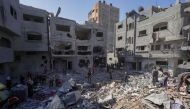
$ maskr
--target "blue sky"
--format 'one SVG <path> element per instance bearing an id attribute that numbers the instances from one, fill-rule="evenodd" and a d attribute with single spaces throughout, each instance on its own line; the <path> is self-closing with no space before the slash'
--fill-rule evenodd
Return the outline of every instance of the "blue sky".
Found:
<path id="1" fill-rule="evenodd" d="M 57 10 L 59 6 L 63 9 L 62 10 L 59 16 L 62 17 L 70 19 L 75 20 L 79 23 L 85 23 L 83 22 L 87 20 L 88 11 L 89 12 L 96 2 L 100 1 L 98 0 L 20 0 L 21 3 L 27 5 L 39 8 L 44 9 L 50 12 L 56 13 Z M 108 3 L 112 3 L 115 6 L 119 8 L 120 8 L 120 20 L 123 20 L 125 17 L 125 13 L 129 11 L 134 9 L 137 10 L 139 6 L 144 6 L 142 7 L 148 8 L 152 5 L 156 5 L 157 4 L 162 7 L 166 7 L 170 5 L 175 3 L 175 0 L 105 0 L 107 4 Z M 181 0 L 183 1 L 185 0 Z"/>

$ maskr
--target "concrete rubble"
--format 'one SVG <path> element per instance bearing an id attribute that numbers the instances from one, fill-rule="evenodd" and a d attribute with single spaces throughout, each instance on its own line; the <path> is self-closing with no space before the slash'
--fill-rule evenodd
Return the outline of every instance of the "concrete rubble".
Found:
<path id="1" fill-rule="evenodd" d="M 152 85 L 152 78 L 150 73 L 143 73 L 145 74 L 133 75 L 129 75 L 128 82 L 124 82 L 121 78 L 120 81 L 117 77 L 110 81 L 104 81 L 104 77 L 105 75 L 101 78 L 96 79 L 94 75 L 94 79 L 96 82 L 88 83 L 85 79 L 82 81 L 80 75 L 78 80 L 76 75 L 69 74 L 70 78 L 65 77 L 63 80 L 63 84 L 59 87 L 55 87 L 41 86 L 37 92 L 36 92 L 32 98 L 26 100 L 17 106 L 15 109 L 178 109 L 189 108 L 190 103 L 190 99 L 186 96 L 186 100 L 182 99 L 180 95 L 175 91 L 176 85 L 173 81 L 174 81 L 174 77 L 169 79 L 168 88 L 157 87 Z M 100 82 L 95 80 L 99 80 L 103 82 Z"/>

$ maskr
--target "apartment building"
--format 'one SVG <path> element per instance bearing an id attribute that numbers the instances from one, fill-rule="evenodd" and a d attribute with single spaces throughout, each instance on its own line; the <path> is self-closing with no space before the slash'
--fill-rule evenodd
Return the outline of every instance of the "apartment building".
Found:
<path id="1" fill-rule="evenodd" d="M 14 43 L 15 57 L 15 61 L 13 65 L 16 72 L 23 73 L 28 73 L 26 72 L 35 73 L 42 73 L 45 68 L 49 69 L 50 57 L 48 50 L 49 40 L 49 25 L 48 27 L 49 12 L 45 11 L 46 10 L 39 9 L 29 6 L 27 6 L 20 4 L 20 8 L 21 26 L 21 37 L 15 39 Z"/>
<path id="2" fill-rule="evenodd" d="M 119 8 L 115 7 L 111 4 L 108 4 L 104 1 L 99 1 L 99 3 L 98 1 L 89 13 L 88 16 L 88 21 L 91 22 L 97 23 L 99 25 L 103 26 L 103 28 L 106 28 L 107 32 L 107 40 L 106 38 L 107 46 L 107 51 L 108 53 L 112 53 L 114 52 L 115 42 L 114 44 L 115 36 L 114 38 L 115 32 L 115 22 L 116 24 L 119 20 Z"/>
<path id="3" fill-rule="evenodd" d="M 19 76 L 19 74 L 28 73 L 28 72 L 33 73 L 42 73 L 44 70 L 44 68 L 49 69 L 49 63 L 48 42 L 49 38 L 48 40 L 49 31 L 48 22 L 49 14 L 47 11 L 28 6 L 23 5 L 19 3 L 19 0 L 0 0 L 0 54 L 0 72 L 10 74 L 13 76 Z"/>
<path id="4" fill-rule="evenodd" d="M 188 35 L 188 30 L 183 29 L 190 23 L 188 19 L 190 14 L 184 10 L 190 6 L 189 2 L 184 3 L 180 3 L 177 0 L 175 4 L 167 8 L 162 8 L 153 6 L 149 9 L 146 10 L 142 7 L 139 8 L 138 12 L 134 11 L 134 10 L 126 14 L 126 19 L 122 22 L 118 23 L 116 26 L 117 37 L 116 44 L 119 43 L 116 47 L 117 49 L 117 54 L 122 54 L 118 51 L 122 51 L 126 60 L 127 65 L 130 70 L 147 70 L 153 65 L 157 65 L 162 67 L 166 69 L 171 69 L 175 71 L 179 63 L 180 65 L 183 61 L 189 59 L 188 42 L 189 42 Z M 126 34 L 125 39 L 126 46 L 124 47 L 122 43 L 120 45 L 120 36 L 119 32 L 122 31 Z M 120 24 L 125 24 L 126 21 L 126 27 L 119 28 Z"/>
<path id="5" fill-rule="evenodd" d="M 76 70 L 83 68 L 81 67 L 85 67 L 94 66 L 92 65 L 98 66 L 102 64 L 105 64 L 106 45 L 105 44 L 106 33 L 104 29 L 99 27 L 94 24 L 87 22 L 83 25 L 79 24 L 72 20 L 67 19 L 58 17 L 52 17 L 50 18 L 51 38 L 51 45 L 53 61 L 53 68 L 55 72 L 63 72 L 68 70 L 73 71 L 78 71 Z"/>
<path id="6" fill-rule="evenodd" d="M 0 0 L 0 73 L 8 73 L 12 72 L 10 64 L 13 62 L 14 62 L 14 39 L 17 38 L 21 37 L 21 31 L 20 26 L 21 28 L 20 21 L 19 5 L 19 1 L 17 0 Z"/>

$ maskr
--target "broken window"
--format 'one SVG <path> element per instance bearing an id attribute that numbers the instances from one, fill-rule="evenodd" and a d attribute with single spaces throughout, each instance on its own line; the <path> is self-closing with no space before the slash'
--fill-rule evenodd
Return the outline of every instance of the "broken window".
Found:
<path id="1" fill-rule="evenodd" d="M 133 40 L 134 41 L 132 36 L 131 40 L 131 44 L 133 44 Z"/>
<path id="2" fill-rule="evenodd" d="M 118 36 L 118 40 L 122 40 L 122 36 L 120 36 L 119 38 Z"/>
<path id="3" fill-rule="evenodd" d="M 161 46 L 159 45 L 155 45 L 155 50 L 160 50 L 161 48 Z"/>
<path id="4" fill-rule="evenodd" d="M 72 37 L 68 32 L 67 36 L 70 38 L 72 38 Z"/>
<path id="5" fill-rule="evenodd" d="M 159 23 L 155 25 L 154 24 L 153 31 L 154 32 L 165 30 L 168 28 L 168 22 L 163 22 Z"/>
<path id="6" fill-rule="evenodd" d="M 15 59 L 16 62 L 21 61 L 21 56 L 19 55 L 15 55 L 14 59 Z"/>
<path id="7" fill-rule="evenodd" d="M 154 51 L 155 49 L 154 45 L 151 45 L 151 50 Z"/>
<path id="8" fill-rule="evenodd" d="M 57 31 L 70 32 L 70 26 L 64 25 L 62 25 L 56 24 L 56 29 Z"/>
<path id="9" fill-rule="evenodd" d="M 178 65 L 181 64 L 183 64 L 183 60 L 182 59 L 178 59 Z"/>
<path id="10" fill-rule="evenodd" d="M 93 48 L 93 52 L 96 53 L 101 53 L 103 50 L 101 46 L 97 46 Z"/>
<path id="11" fill-rule="evenodd" d="M 15 9 L 11 6 L 10 7 L 10 12 L 12 16 L 16 19 L 17 19 L 17 14 Z"/>
<path id="12" fill-rule="evenodd" d="M 137 46 L 137 49 L 141 51 L 144 51 L 146 46 Z"/>
<path id="13" fill-rule="evenodd" d="M 37 53 L 38 52 L 31 51 L 29 52 L 25 52 L 27 56 L 28 55 L 36 55 Z"/>
<path id="14" fill-rule="evenodd" d="M 86 28 L 82 28 L 78 27 L 80 28 L 76 28 L 75 33 L 77 37 L 77 39 L 82 40 L 90 40 L 91 36 L 91 29 Z"/>
<path id="15" fill-rule="evenodd" d="M 171 44 L 165 44 L 164 47 L 165 50 L 170 50 L 171 48 Z"/>
<path id="16" fill-rule="evenodd" d="M 42 35 L 38 33 L 28 33 L 27 36 L 27 40 L 34 40 L 41 41 L 42 39 Z"/>
<path id="17" fill-rule="evenodd" d="M 88 50 L 88 46 L 78 46 L 78 50 L 82 50 L 87 51 Z"/>
<path id="18" fill-rule="evenodd" d="M 23 14 L 23 20 L 28 21 L 39 23 L 44 23 L 44 18 L 39 16 L 31 15 L 27 14 Z"/>
<path id="19" fill-rule="evenodd" d="M 167 25 L 166 25 L 162 27 L 161 26 L 160 30 L 166 30 L 167 29 Z"/>
<path id="20" fill-rule="evenodd" d="M 11 48 L 11 44 L 10 40 L 9 40 L 5 38 L 0 38 L 0 47 L 2 47 Z"/>
<path id="21" fill-rule="evenodd" d="M 68 45 L 63 48 L 66 50 L 70 50 L 72 47 L 72 45 Z"/>
<path id="22" fill-rule="evenodd" d="M 110 61 L 112 61 L 112 58 L 109 58 Z"/>
<path id="23" fill-rule="evenodd" d="M 125 49 L 123 48 L 117 48 L 118 53 L 119 51 L 123 51 Z"/>
<path id="24" fill-rule="evenodd" d="M 103 32 L 97 32 L 96 35 L 96 37 L 103 37 Z"/>
<path id="25" fill-rule="evenodd" d="M 79 61 L 79 67 L 88 67 L 89 63 L 89 60 L 81 59 Z"/>
<path id="26" fill-rule="evenodd" d="M 156 61 L 156 65 L 161 66 L 168 66 L 168 62 L 166 61 Z"/>
<path id="27" fill-rule="evenodd" d="M 147 35 L 147 31 L 145 30 L 141 30 L 143 31 L 139 31 L 139 37 L 146 36 Z"/>
<path id="28" fill-rule="evenodd" d="M 132 44 L 132 38 L 130 36 L 128 39 L 129 44 Z"/>
<path id="29" fill-rule="evenodd" d="M 119 29 L 123 28 L 123 24 L 119 24 L 121 25 L 118 25 L 118 29 Z"/>
<path id="30" fill-rule="evenodd" d="M 134 29 L 134 21 L 133 23 L 129 23 L 129 29 L 128 27 L 129 30 Z"/>
<path id="31" fill-rule="evenodd" d="M 155 32 L 159 31 L 159 28 L 153 28 L 153 32 Z"/>

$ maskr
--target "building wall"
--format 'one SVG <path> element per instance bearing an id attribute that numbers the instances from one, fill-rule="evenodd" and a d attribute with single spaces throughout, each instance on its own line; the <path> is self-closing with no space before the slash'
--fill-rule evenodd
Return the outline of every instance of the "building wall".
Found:
<path id="1" fill-rule="evenodd" d="M 78 24 L 74 21 L 68 19 L 62 18 L 54 18 L 53 16 L 50 20 L 51 28 L 51 45 L 52 51 L 56 51 L 51 53 L 53 54 L 54 65 L 55 71 L 62 72 L 63 72 L 67 70 L 75 70 L 83 68 L 79 65 L 79 64 L 81 60 L 85 61 L 85 62 L 89 61 L 88 66 L 85 67 L 91 66 L 94 64 L 93 61 L 93 57 L 98 56 L 105 57 L 106 43 L 105 37 L 106 33 L 104 29 L 98 25 L 88 22 L 87 22 L 83 25 Z M 56 24 L 58 24 L 64 26 L 68 26 L 69 30 L 57 31 L 56 28 Z M 96 46 L 102 47 L 103 51 L 103 54 L 98 54 L 93 52 L 94 47 L 98 47 Z M 60 48 L 58 45 L 64 45 L 68 43 L 72 43 L 70 45 L 72 46 L 71 49 L 67 50 L 66 51 L 64 47 Z M 79 50 L 79 46 L 80 48 L 81 46 L 85 46 L 88 47 L 87 50 Z M 96 36 L 98 32 L 100 32 L 103 34 L 100 38 Z M 63 54 L 68 51 L 73 51 L 73 53 L 71 54 Z M 59 54 L 55 54 L 57 51 L 62 53 Z M 84 37 L 85 36 L 84 40 L 80 39 L 80 38 Z M 71 62 L 72 64 L 72 68 L 68 68 L 70 67 Z M 68 35 L 69 34 L 73 37 L 68 37 Z M 79 52 L 82 53 L 87 53 L 85 54 L 79 54 Z M 59 48 L 58 50 L 56 46 L 58 46 Z M 83 35 L 87 33 L 89 34 L 85 35 Z M 62 66 L 63 68 L 60 67 Z"/>
<path id="2" fill-rule="evenodd" d="M 120 41 L 116 40 L 116 48 L 120 48 L 118 47 L 124 48 L 120 45 L 124 45 L 125 44 L 121 43 L 125 41 L 127 50 L 127 54 L 124 55 L 133 54 L 135 54 L 134 57 L 126 56 L 126 60 L 130 62 L 131 62 L 133 57 L 133 62 L 138 66 L 139 61 L 141 65 L 141 69 L 136 67 L 136 70 L 140 69 L 145 70 L 147 70 L 146 66 L 150 66 L 150 64 L 154 64 L 155 65 L 157 61 L 167 61 L 168 65 L 168 69 L 176 70 L 178 64 L 178 60 L 181 60 L 188 59 L 186 52 L 182 51 L 180 45 L 181 47 L 185 40 L 186 41 L 187 33 L 183 31 L 183 27 L 190 24 L 189 20 L 188 22 L 189 16 L 187 13 L 184 13 L 184 9 L 190 6 L 190 4 L 188 3 L 184 3 L 180 4 L 177 4 L 172 6 L 165 9 L 160 8 L 152 6 L 150 9 L 146 10 L 143 9 L 141 12 L 137 12 L 136 15 L 133 13 L 135 12 L 129 12 L 129 13 L 126 20 L 127 24 L 126 32 L 125 33 L 122 27 L 121 31 L 120 31 L 116 29 L 116 39 L 123 31 L 123 34 L 126 34 L 126 42 L 125 39 L 121 40 Z M 167 28 L 164 29 L 159 31 L 153 30 L 157 27 L 161 28 L 163 25 L 167 25 Z M 135 27 L 131 29 L 130 28 L 132 22 L 133 24 L 135 20 L 135 16 L 136 16 L 136 29 Z M 153 50 L 151 46 L 160 45 L 160 48 L 157 50 Z M 117 22 L 116 27 L 120 24 L 124 22 L 122 21 L 118 23 Z M 156 36 L 156 41 L 154 42 L 153 36 Z M 168 44 L 169 48 L 165 46 Z M 134 33 L 136 30 L 136 36 Z M 131 39 L 128 38 L 133 38 Z"/>
<path id="3" fill-rule="evenodd" d="M 115 29 L 116 27 L 116 39 L 115 37 L 116 43 L 116 49 L 119 48 L 126 48 L 126 30 L 127 32 L 126 27 L 126 20 L 124 20 L 122 21 L 118 23 L 117 22 Z"/>
<path id="4" fill-rule="evenodd" d="M 1 43 L 0 46 L 0 63 L 4 63 L 13 62 L 14 60 L 14 54 L 13 47 L 11 46 L 15 46 L 11 43 L 13 42 L 12 36 L 11 38 L 8 34 L 6 34 L 0 31 L 0 40 L 3 39 L 5 39 L 9 41 L 10 43 L 10 47 L 8 47 Z"/>
<path id="5" fill-rule="evenodd" d="M 0 15 L 1 22 L 0 20 L 0 26 L 1 26 L 7 29 L 12 32 L 18 34 L 16 35 L 20 35 L 21 34 L 20 23 L 20 17 L 19 2 L 18 0 L 0 0 L 1 5 L 0 6 L 1 9 L 0 13 L 1 17 Z"/>
<path id="6" fill-rule="evenodd" d="M 21 37 L 17 38 L 15 41 L 15 50 L 18 51 L 48 51 L 48 26 L 47 21 L 48 15 L 49 13 L 44 10 L 38 9 L 32 7 L 21 5 L 20 4 L 21 14 L 21 18 L 22 16 L 21 23 L 21 27 L 22 33 Z M 29 15 L 29 17 L 32 16 L 39 17 L 43 19 L 43 22 L 38 21 L 34 21 L 39 19 L 36 19 L 32 21 L 26 20 L 26 18 L 24 18 L 24 15 Z M 28 34 L 41 35 L 41 39 L 38 40 L 34 39 L 35 40 L 28 39 Z"/>
<path id="7" fill-rule="evenodd" d="M 106 38 L 107 46 L 106 44 L 107 48 L 107 52 L 114 52 L 115 42 L 114 44 L 115 28 L 115 22 L 116 24 L 119 20 L 119 8 L 115 7 L 111 4 L 107 4 L 104 0 L 103 2 L 100 1 L 96 3 L 96 4 L 89 13 L 88 16 L 88 20 L 89 22 L 93 22 L 98 24 L 104 27 L 107 31 L 107 40 Z"/>

